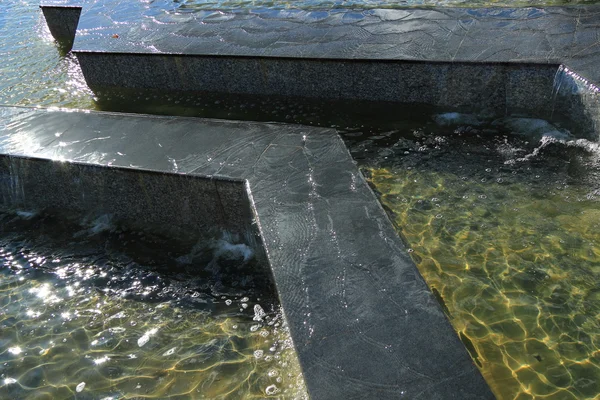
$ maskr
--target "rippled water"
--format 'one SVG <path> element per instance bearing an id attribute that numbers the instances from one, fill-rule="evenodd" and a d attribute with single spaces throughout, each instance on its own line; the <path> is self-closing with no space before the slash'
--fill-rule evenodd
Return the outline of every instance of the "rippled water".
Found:
<path id="1" fill-rule="evenodd" d="M 265 265 L 259 265 L 244 245 L 234 245 L 223 239 L 212 240 L 185 252 L 167 240 L 118 229 L 98 232 L 99 223 L 81 226 L 46 216 L 33 216 L 23 212 L 20 216 L 0 213 L 0 330 L 0 397 L 16 399 L 59 399 L 76 398 L 113 399 L 136 398 L 174 398 L 181 399 L 210 398 L 245 399 L 270 397 L 291 399 L 306 397 L 301 373 L 283 316 Z"/>
<path id="2" fill-rule="evenodd" d="M 39 8 L 39 0 L 3 0 L 0 4 L 0 90 L 0 104 L 22 105 L 60 106 L 88 109 L 97 109 L 93 94 L 87 87 L 75 57 L 70 54 L 64 54 L 58 49 L 51 36 Z M 159 0 L 155 1 L 131 3 L 134 9 L 152 10 L 151 15 L 161 12 L 192 12 L 197 9 L 229 9 L 243 7 L 295 8 L 366 7 L 398 7 L 416 5 L 488 5 L 511 6 L 543 4 L 586 4 L 599 3 L 600 0 L 515 1 L 465 1 L 461 0 L 383 1 L 304 1 L 279 2 L 275 1 L 204 1 L 192 0 L 184 1 Z M 86 3 L 94 3 L 98 0 L 82 0 Z M 102 0 L 109 3 L 117 0 Z"/>
<path id="3" fill-rule="evenodd" d="M 23 105 L 61 106 L 83 108 L 94 108 L 91 91 L 87 87 L 76 59 L 72 54 L 61 55 L 46 25 L 36 0 L 3 0 L 0 4 L 0 61 L 0 104 Z"/>
<path id="4" fill-rule="evenodd" d="M 352 128 L 345 136 L 412 251 L 414 259 L 499 399 L 589 399 L 600 396 L 599 290 L 600 220 L 598 205 L 600 166 L 596 144 L 566 139 L 538 141 L 512 135 L 508 125 L 457 127 L 441 127 L 425 119 L 403 120 L 390 105 L 342 105 L 332 112 L 318 102 L 292 102 L 221 98 L 117 93 L 96 100 L 85 84 L 75 58 L 58 50 L 45 25 L 36 0 L 8 0 L 0 2 L 0 104 L 58 106 L 246 119 L 273 120 Z M 48 234 L 6 235 L 0 243 L 0 328 L 0 398 L 97 398 L 199 396 L 236 398 L 263 397 L 277 389 L 273 396 L 300 397 L 305 395 L 299 387 L 300 374 L 278 306 L 254 294 L 232 291 L 212 292 L 197 282 L 147 271 L 159 261 L 172 262 L 172 257 L 129 261 L 131 254 L 103 253 L 106 247 L 84 235 L 84 247 L 56 247 Z M 191 12 L 199 8 L 269 7 L 278 8 L 431 5 L 525 5 L 595 3 L 599 1 L 515 2 L 504 1 L 336 2 L 212 2 L 163 0 L 147 3 L 166 12 Z M 263 321 L 254 321 L 256 304 L 266 312 Z"/>
<path id="5" fill-rule="evenodd" d="M 328 1 L 316 0 L 283 1 L 269 0 L 247 0 L 237 1 L 225 0 L 221 1 L 190 0 L 182 1 L 179 10 L 184 11 L 198 9 L 233 9 L 241 7 L 294 8 L 298 9 L 323 8 L 327 9 L 336 8 L 342 9 L 353 8 L 393 8 L 423 6 L 434 7 L 485 7 L 489 6 L 512 7 L 549 5 L 590 4 L 597 4 L 599 0 L 332 0 Z"/>
<path id="6" fill-rule="evenodd" d="M 367 138 L 356 133 L 347 138 L 353 153 L 361 160 L 370 181 L 407 244 L 423 276 L 442 304 L 463 341 L 499 399 L 597 399 L 600 395 L 600 150 L 597 143 L 570 138 L 562 131 L 537 120 L 509 119 L 493 125 L 442 126 L 421 121 L 409 128 Z"/>

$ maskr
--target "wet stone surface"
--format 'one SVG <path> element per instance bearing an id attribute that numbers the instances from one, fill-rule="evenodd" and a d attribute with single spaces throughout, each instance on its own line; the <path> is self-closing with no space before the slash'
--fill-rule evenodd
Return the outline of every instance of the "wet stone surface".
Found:
<path id="1" fill-rule="evenodd" d="M 373 397 L 396 399 L 399 393 L 413 399 L 470 399 L 493 398 L 486 384 L 411 260 L 380 205 L 367 185 L 339 136 L 332 130 L 304 126 L 217 121 L 170 117 L 132 116 L 102 113 L 75 113 L 17 108 L 1 108 L 3 125 L 0 147 L 6 153 L 127 166 L 132 165 L 182 173 L 212 174 L 248 179 L 278 292 L 296 348 L 309 394 L 312 398 L 337 399 Z M 70 127 L 69 118 L 85 119 L 85 123 Z M 143 149 L 139 145 L 139 131 L 145 132 Z M 147 123 L 156 124 L 156 129 L 137 129 Z M 55 139 L 55 132 L 61 133 L 62 147 Z M 119 124 L 127 124 L 127 129 L 119 129 Z"/>
<path id="2" fill-rule="evenodd" d="M 597 85 L 600 80 L 595 64 L 600 54 L 598 32 L 600 28 L 599 5 L 535 8 L 494 8 L 466 9 L 462 8 L 343 10 L 300 10 L 246 9 L 226 11 L 218 10 L 171 10 L 140 3 L 134 6 L 129 2 L 115 2 L 108 5 L 103 3 L 89 4 L 84 8 L 74 48 L 78 51 L 133 53 L 164 53 L 201 55 L 321 58 L 352 59 L 494 62 L 528 62 L 564 64 Z"/>

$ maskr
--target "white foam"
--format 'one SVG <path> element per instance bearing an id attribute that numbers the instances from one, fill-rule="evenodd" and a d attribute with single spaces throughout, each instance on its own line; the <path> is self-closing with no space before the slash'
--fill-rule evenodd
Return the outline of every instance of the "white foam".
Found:
<path id="1" fill-rule="evenodd" d="M 447 113 L 437 114 L 433 116 L 434 121 L 439 125 L 443 126 L 462 125 L 469 125 L 474 126 L 481 125 L 481 121 L 474 115 L 470 114 L 466 114 L 454 112 Z"/>
<path id="2" fill-rule="evenodd" d="M 232 254 L 234 257 L 243 256 L 244 261 L 248 261 L 253 257 L 254 253 L 250 247 L 245 244 L 234 244 L 222 239 L 217 242 L 217 247 L 215 255 L 218 256 L 228 253 Z"/>
<path id="3" fill-rule="evenodd" d="M 568 130 L 558 128 L 546 120 L 531 118 L 506 118 L 494 121 L 493 125 L 501 125 L 510 130 L 512 134 L 528 139 L 535 143 L 539 142 L 544 138 L 552 138 L 560 140 L 569 140 L 573 138 Z"/>
<path id="4" fill-rule="evenodd" d="M 216 264 L 218 258 L 222 256 L 227 256 L 232 259 L 243 258 L 244 263 L 249 260 L 255 255 L 253 249 L 248 245 L 241 243 L 235 243 L 239 238 L 224 232 L 222 238 L 217 240 L 210 240 L 200 239 L 196 245 L 192 249 L 189 253 L 181 256 L 176 259 L 178 263 L 185 265 L 191 265 L 196 257 L 207 252 L 212 252 L 212 256 L 211 264 Z"/>
<path id="5" fill-rule="evenodd" d="M 36 212 L 24 211 L 17 211 L 16 214 L 23 219 L 28 220 L 36 216 L 37 214 Z"/>
<path id="6" fill-rule="evenodd" d="M 93 234 L 97 234 L 106 231 L 111 231 L 115 229 L 115 227 L 112 221 L 112 216 L 106 214 L 100 216 L 94 220 L 91 224 L 90 231 Z"/>

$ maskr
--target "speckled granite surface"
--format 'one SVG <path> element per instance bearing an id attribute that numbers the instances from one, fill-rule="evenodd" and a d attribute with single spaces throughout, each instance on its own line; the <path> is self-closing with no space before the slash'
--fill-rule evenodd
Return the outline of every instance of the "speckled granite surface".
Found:
<path id="1" fill-rule="evenodd" d="M 358 170 L 340 137 L 332 130 L 302 126 L 86 112 L 69 112 L 22 108 L 0 107 L 0 153 L 189 174 L 216 175 L 247 180 L 256 207 L 263 240 L 304 373 L 309 392 L 312 399 L 493 399 L 492 394 L 411 260 L 383 210 Z M 6 174 L 1 182 L 8 183 Z"/>
<path id="2" fill-rule="evenodd" d="M 81 12 L 81 7 L 63 7 L 41 6 L 42 11 L 47 22 L 50 31 L 52 35 L 58 42 L 62 44 L 64 49 L 68 51 L 71 49 L 74 40 L 77 27 Z"/>

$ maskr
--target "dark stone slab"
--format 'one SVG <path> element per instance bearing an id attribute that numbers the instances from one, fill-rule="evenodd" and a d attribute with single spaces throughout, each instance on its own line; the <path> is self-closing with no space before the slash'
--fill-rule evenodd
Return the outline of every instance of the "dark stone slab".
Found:
<path id="1" fill-rule="evenodd" d="M 503 63 L 481 64 L 457 62 L 427 62 L 405 61 L 297 59 L 285 58 L 265 59 L 248 57 L 190 56 L 151 54 L 94 53 L 81 52 L 77 55 L 88 84 L 94 91 L 119 88 L 181 91 L 200 90 L 204 92 L 269 96 L 273 95 L 319 99 L 398 102 L 404 104 L 423 104 L 444 109 L 502 117 L 519 114 L 542 119 L 568 121 L 567 126 L 578 136 L 593 139 L 597 138 L 600 113 L 592 104 L 600 100 L 598 89 L 580 78 L 576 81 L 563 73 L 564 67 L 552 64 L 525 64 Z M 570 94 L 561 97 L 557 104 L 557 96 L 570 90 Z M 575 92 L 567 88 L 575 84 L 579 87 Z"/>
<path id="2" fill-rule="evenodd" d="M 104 11 L 97 2 L 86 7 L 75 44 L 75 50 L 88 85 L 94 90 L 124 88 L 262 95 L 276 95 L 338 100 L 388 101 L 421 104 L 453 110 L 505 116 L 516 115 L 571 121 L 569 127 L 581 137 L 596 138 L 600 119 L 597 105 L 600 76 L 594 65 L 600 63 L 600 6 L 529 8 L 466 8 L 335 10 L 272 10 L 266 9 L 227 11 L 201 10 L 186 12 L 150 6 L 114 1 Z M 558 93 L 558 83 L 565 65 L 579 76 L 576 93 L 563 96 Z"/>
<path id="3" fill-rule="evenodd" d="M 220 178 L 209 178 L 191 175 L 173 174 L 128 168 L 113 168 L 91 164 L 55 162 L 50 160 L 9 155 L 0 155 L 0 198 L 3 207 L 25 209 L 84 216 L 91 220 L 108 215 L 114 222 L 134 229 L 157 232 L 193 246 L 200 237 L 214 237 L 216 233 L 227 232 L 237 235 L 256 248 L 260 247 L 254 220 L 253 206 L 248 197 L 245 181 Z"/>
<path id="4" fill-rule="evenodd" d="M 264 244 L 310 394 L 312 399 L 490 399 L 494 397 L 411 260 L 386 215 L 357 168 L 340 137 L 333 130 L 300 126 L 87 112 L 66 112 L 35 109 L 0 107 L 0 152 L 5 154 L 83 162 L 104 165 L 146 168 L 164 172 L 178 172 L 174 179 L 190 179 L 199 174 L 206 177 L 221 176 L 247 180 Z M 219 187 L 219 194 L 227 196 L 232 187 Z"/>
<path id="5" fill-rule="evenodd" d="M 52 35 L 65 51 L 70 51 L 72 47 L 75 37 L 75 35 L 82 8 L 81 6 L 63 5 L 53 5 L 53 3 L 44 3 L 40 6 L 47 24 Z"/>
<path id="6" fill-rule="evenodd" d="M 119 53 L 152 53 L 262 57 L 318 58 L 352 60 L 403 60 L 483 62 L 514 62 L 564 64 L 595 84 L 600 84 L 600 71 L 596 68 L 600 55 L 600 6 L 500 8 L 418 8 L 350 10 L 297 10 L 242 9 L 231 11 L 209 10 L 184 11 L 169 8 L 160 2 L 155 6 L 135 2 L 110 1 L 95 3 L 86 8 L 81 20 L 75 45 L 76 51 Z"/>

